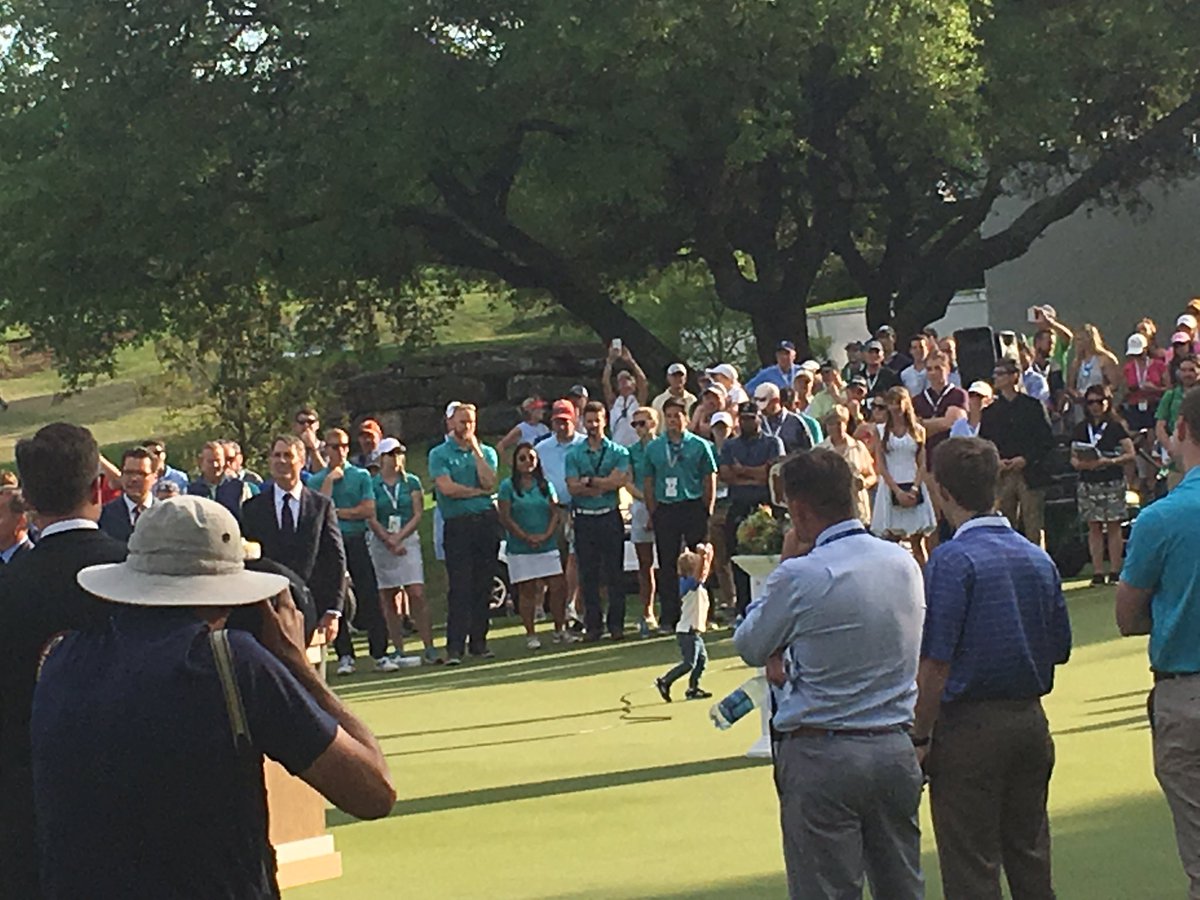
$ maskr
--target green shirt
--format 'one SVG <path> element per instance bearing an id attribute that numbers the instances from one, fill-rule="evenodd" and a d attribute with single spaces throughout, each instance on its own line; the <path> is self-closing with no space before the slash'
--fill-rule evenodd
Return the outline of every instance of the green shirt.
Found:
<path id="1" fill-rule="evenodd" d="M 712 444 L 703 438 L 685 430 L 679 443 L 671 443 L 665 433 L 651 441 L 646 450 L 646 477 L 653 477 L 655 497 L 658 503 L 672 503 L 701 499 L 703 495 L 703 485 L 707 475 L 716 472 L 717 466 Z"/>
<path id="2" fill-rule="evenodd" d="M 628 450 L 607 438 L 603 438 L 599 448 L 594 450 L 586 440 L 571 447 L 565 458 L 565 472 L 567 478 L 606 477 L 614 471 L 628 472 L 630 468 L 630 455 Z M 619 503 L 618 490 L 614 489 L 595 496 L 572 497 L 572 505 L 578 508 L 592 510 L 616 509 Z"/>
<path id="3" fill-rule="evenodd" d="M 448 475 L 454 483 L 468 487 L 480 488 L 474 454 L 470 449 L 461 447 L 453 438 L 446 440 L 430 451 L 428 458 L 429 477 L 435 482 L 434 492 L 438 507 L 444 519 L 483 513 L 494 507 L 495 494 L 488 494 L 464 499 L 444 497 L 436 488 L 436 479 L 443 475 Z M 481 444 L 480 448 L 484 459 L 492 469 L 496 469 L 498 464 L 497 452 L 490 446 Z"/>
<path id="4" fill-rule="evenodd" d="M 817 418 L 805 412 L 797 413 L 804 424 L 809 434 L 814 447 L 821 442 L 824 438 L 822 427 Z"/>
<path id="5" fill-rule="evenodd" d="M 639 441 L 627 446 L 630 459 L 630 464 L 633 482 L 638 491 L 642 491 L 644 478 L 650 474 L 646 463 L 646 452 L 649 442 L 643 443 Z"/>
<path id="6" fill-rule="evenodd" d="M 547 494 L 543 494 L 535 482 L 531 488 L 521 493 L 517 493 L 512 478 L 505 478 L 499 486 L 499 500 L 510 504 L 510 516 L 520 529 L 527 534 L 536 535 L 544 534 L 549 528 L 552 507 L 558 500 L 553 484 L 547 481 Z M 556 550 L 556 546 L 552 540 L 537 550 L 511 532 L 507 532 L 506 545 L 506 553 L 521 555 Z"/>
<path id="7" fill-rule="evenodd" d="M 373 480 L 376 505 L 376 519 L 386 529 L 390 529 L 390 523 L 393 517 L 398 519 L 401 529 L 414 517 L 412 495 L 423 493 L 423 488 L 419 478 L 411 473 L 406 473 L 403 479 L 390 486 L 385 483 L 381 475 L 374 476 Z"/>
<path id="8" fill-rule="evenodd" d="M 343 467 L 343 477 L 334 483 L 332 489 L 332 500 L 337 510 L 351 509 L 360 504 L 363 500 L 376 498 L 370 473 L 347 462 Z M 345 537 L 364 534 L 368 528 L 366 520 L 346 520 L 339 517 L 338 521 L 339 529 Z M 330 471 L 329 466 L 313 475 L 308 484 L 309 489 L 319 491 Z"/>
<path id="9" fill-rule="evenodd" d="M 1172 435 L 1178 419 L 1184 391 L 1181 385 L 1177 385 L 1164 393 L 1157 407 L 1155 415 L 1156 420 L 1164 422 L 1167 434 Z"/>

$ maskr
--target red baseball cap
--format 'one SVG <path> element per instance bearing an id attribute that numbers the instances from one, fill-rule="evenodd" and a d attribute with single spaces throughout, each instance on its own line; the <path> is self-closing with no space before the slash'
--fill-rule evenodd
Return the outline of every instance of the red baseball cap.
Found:
<path id="1" fill-rule="evenodd" d="M 557 419 L 562 418 L 574 421 L 576 417 L 576 412 L 574 404 L 568 400 L 558 400 L 553 404 L 551 419 Z"/>
<path id="2" fill-rule="evenodd" d="M 371 433 L 381 438 L 383 433 L 379 423 L 374 418 L 368 418 L 363 421 L 358 428 L 357 433 Z"/>

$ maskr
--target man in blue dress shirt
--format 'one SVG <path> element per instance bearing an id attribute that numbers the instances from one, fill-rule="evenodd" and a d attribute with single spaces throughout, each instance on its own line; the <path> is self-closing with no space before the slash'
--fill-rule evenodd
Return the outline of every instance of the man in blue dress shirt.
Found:
<path id="1" fill-rule="evenodd" d="M 994 444 L 978 437 L 950 438 L 936 449 L 934 470 L 944 516 L 955 531 L 953 539 L 934 549 L 926 569 L 926 613 L 913 741 L 930 777 L 932 812 L 945 898 L 1001 897 L 1000 874 L 1003 870 L 1013 897 L 1053 899 L 1047 795 L 1054 758 L 1053 744 L 1040 698 L 1052 689 L 1055 666 L 1068 661 L 1072 635 L 1058 571 L 1048 554 L 1013 529 L 1004 517 L 993 512 L 1001 460 Z"/>
<path id="2" fill-rule="evenodd" d="M 1200 682 L 1200 560 L 1193 526 L 1200 515 L 1200 390 L 1193 388 L 1183 396 L 1172 438 L 1172 454 L 1179 469 L 1186 473 L 1179 485 L 1139 514 L 1132 528 L 1116 597 L 1116 619 L 1122 635 L 1150 634 L 1149 655 L 1155 683 L 1150 700 L 1155 773 L 1172 812 L 1179 854 L 1190 883 L 1189 897 L 1200 897 L 1200 770 L 1195 762 L 1200 758 L 1200 705 L 1194 701 Z"/>
<path id="3" fill-rule="evenodd" d="M 821 448 L 787 458 L 780 470 L 794 530 L 785 544 L 784 557 L 734 635 L 735 648 L 749 665 L 768 667 L 777 708 L 773 717 L 775 781 L 780 803 L 789 891 L 792 900 L 861 896 L 865 874 L 875 898 L 914 900 L 923 896 L 918 813 L 923 778 L 907 731 L 912 722 L 924 603 L 921 570 L 903 548 L 870 535 L 856 516 L 850 467 L 837 453 Z"/>
<path id="4" fill-rule="evenodd" d="M 762 384 L 774 384 L 778 389 L 791 388 L 795 377 L 800 370 L 800 366 L 796 364 L 796 349 L 793 342 L 785 340 L 779 342 L 776 348 L 776 365 L 764 367 L 749 380 L 744 386 L 745 391 L 753 397 L 755 388 Z"/>

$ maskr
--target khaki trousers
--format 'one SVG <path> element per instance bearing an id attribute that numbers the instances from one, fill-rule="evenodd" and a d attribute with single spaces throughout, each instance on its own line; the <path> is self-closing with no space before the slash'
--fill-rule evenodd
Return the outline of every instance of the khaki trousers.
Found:
<path id="1" fill-rule="evenodd" d="M 1043 546 L 1045 490 L 1028 487 L 1023 472 L 1008 470 L 1000 473 L 997 488 L 997 504 L 1000 511 L 1009 521 L 1012 526 L 1022 532 L 1028 540 L 1038 546 Z"/>
<path id="2" fill-rule="evenodd" d="M 935 729 L 926 768 L 929 777 L 931 808 L 945 900 L 1002 900 L 1001 871 L 1015 900 L 1053 900 L 1047 805 L 1048 786 L 1054 761 L 1053 744 L 1040 700 L 959 702 L 943 705 Z"/>
<path id="3" fill-rule="evenodd" d="M 1179 855 L 1190 882 L 1188 897 L 1192 900 L 1200 900 L 1200 765 L 1196 764 L 1200 756 L 1200 675 L 1162 681 L 1156 684 L 1151 696 L 1154 765 L 1156 776 L 1164 793 L 1173 817 Z"/>

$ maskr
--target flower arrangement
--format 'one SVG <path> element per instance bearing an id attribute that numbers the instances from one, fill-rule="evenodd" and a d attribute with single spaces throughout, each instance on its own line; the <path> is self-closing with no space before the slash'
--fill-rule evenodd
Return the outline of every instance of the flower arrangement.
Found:
<path id="1" fill-rule="evenodd" d="M 741 522 L 737 530 L 737 552 L 755 555 L 778 555 L 782 552 L 784 533 L 784 522 L 774 517 L 770 506 L 762 505 Z"/>

